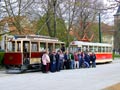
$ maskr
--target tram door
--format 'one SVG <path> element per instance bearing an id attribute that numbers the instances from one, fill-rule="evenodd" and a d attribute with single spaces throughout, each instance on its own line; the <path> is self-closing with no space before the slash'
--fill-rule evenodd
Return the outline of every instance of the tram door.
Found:
<path id="1" fill-rule="evenodd" d="M 23 41 L 23 64 L 27 65 L 30 64 L 30 41 Z"/>

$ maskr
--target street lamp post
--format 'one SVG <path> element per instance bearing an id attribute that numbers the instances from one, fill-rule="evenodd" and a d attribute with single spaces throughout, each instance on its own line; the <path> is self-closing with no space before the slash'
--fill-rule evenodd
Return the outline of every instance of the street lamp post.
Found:
<path id="1" fill-rule="evenodd" d="M 101 37 L 101 21 L 100 12 L 99 15 L 99 43 L 101 43 L 102 42 Z"/>

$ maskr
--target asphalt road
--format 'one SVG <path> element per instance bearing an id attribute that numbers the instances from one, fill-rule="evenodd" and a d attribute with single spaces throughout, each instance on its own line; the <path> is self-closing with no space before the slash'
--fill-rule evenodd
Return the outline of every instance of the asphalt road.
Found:
<path id="1" fill-rule="evenodd" d="M 0 71 L 0 90 L 100 90 L 111 85 L 115 84 L 120 82 L 120 60 L 118 59 L 112 62 L 113 63 L 99 65 L 98 64 L 96 68 L 83 69 L 65 70 L 58 72 L 54 73 L 50 73 L 44 74 L 40 72 L 35 72 L 19 74 L 6 74 L 5 71 Z"/>

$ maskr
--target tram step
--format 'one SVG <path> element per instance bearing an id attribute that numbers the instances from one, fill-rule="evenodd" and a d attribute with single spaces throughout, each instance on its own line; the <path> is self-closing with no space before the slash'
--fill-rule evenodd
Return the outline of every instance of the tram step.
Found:
<path id="1" fill-rule="evenodd" d="M 17 69 L 13 69 L 9 70 L 6 70 L 6 73 L 9 74 L 16 74 L 21 73 L 21 70 Z"/>

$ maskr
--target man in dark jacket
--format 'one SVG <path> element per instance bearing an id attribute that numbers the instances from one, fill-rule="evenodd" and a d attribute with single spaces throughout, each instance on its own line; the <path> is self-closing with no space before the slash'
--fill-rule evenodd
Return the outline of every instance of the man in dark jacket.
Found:
<path id="1" fill-rule="evenodd" d="M 94 52 L 92 52 L 91 56 L 90 54 L 90 59 L 92 62 L 92 67 L 96 67 L 96 56 Z"/>
<path id="2" fill-rule="evenodd" d="M 64 65 L 66 69 L 70 69 L 70 63 L 69 52 L 67 51 L 64 55 Z"/>
<path id="3" fill-rule="evenodd" d="M 50 70 L 51 72 L 55 72 L 56 70 L 56 52 L 54 50 L 50 55 Z"/>
<path id="4" fill-rule="evenodd" d="M 61 51 L 64 52 L 65 52 L 65 48 L 64 43 L 61 48 Z"/>
<path id="5" fill-rule="evenodd" d="M 88 62 L 87 66 L 88 65 L 87 67 L 90 67 L 90 54 L 89 56 L 88 52 L 85 52 L 84 60 L 85 60 L 87 64 Z"/>
<path id="6" fill-rule="evenodd" d="M 56 71 L 60 71 L 60 50 L 58 50 L 56 54 Z"/>

